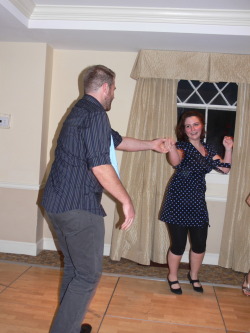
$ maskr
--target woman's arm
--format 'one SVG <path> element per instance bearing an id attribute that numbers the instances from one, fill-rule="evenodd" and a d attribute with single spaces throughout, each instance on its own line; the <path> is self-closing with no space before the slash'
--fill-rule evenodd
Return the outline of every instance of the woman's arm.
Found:
<path id="1" fill-rule="evenodd" d="M 215 160 L 216 159 L 220 159 L 221 162 L 224 163 L 232 163 L 232 155 L 233 143 L 233 139 L 230 137 L 225 136 L 223 140 L 223 144 L 225 148 L 225 152 L 224 159 L 221 159 L 222 158 L 218 155 L 216 155 L 212 158 Z M 219 167 L 217 168 L 221 170 L 225 173 L 229 173 L 230 169 L 228 168 L 223 167 Z"/>
<path id="2" fill-rule="evenodd" d="M 183 150 L 177 149 L 176 147 L 176 143 L 174 139 L 170 138 L 168 138 L 165 143 L 166 149 L 168 150 L 167 157 L 168 162 L 173 166 L 176 166 L 180 164 L 184 156 Z"/>

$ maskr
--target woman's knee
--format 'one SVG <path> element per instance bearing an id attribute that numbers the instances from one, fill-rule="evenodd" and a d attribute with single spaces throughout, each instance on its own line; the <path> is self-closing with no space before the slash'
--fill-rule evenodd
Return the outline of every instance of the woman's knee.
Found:
<path id="1" fill-rule="evenodd" d="M 183 254 L 185 250 L 187 239 L 187 232 L 188 232 L 187 228 L 177 225 L 173 224 L 169 224 L 168 226 L 169 234 L 170 234 L 171 244 L 170 249 L 173 254 L 178 255 L 183 255 Z"/>
<path id="2" fill-rule="evenodd" d="M 185 250 L 185 246 L 184 248 L 179 245 L 175 244 L 172 244 L 170 247 L 170 251 L 175 255 L 182 256 Z"/>
<path id="3" fill-rule="evenodd" d="M 192 242 L 191 246 L 191 250 L 195 253 L 200 254 L 205 252 L 206 250 L 206 239 L 201 239 L 197 240 L 196 238 L 196 240 Z"/>
<path id="4" fill-rule="evenodd" d="M 206 250 L 207 232 L 207 226 L 203 228 L 190 228 L 190 234 L 191 246 L 191 250 L 195 253 L 200 254 L 205 252 Z"/>
<path id="5" fill-rule="evenodd" d="M 205 245 L 201 245 L 197 247 L 198 246 L 192 246 L 191 248 L 192 252 L 196 253 L 197 254 L 201 254 L 205 252 L 206 250 L 206 243 Z"/>

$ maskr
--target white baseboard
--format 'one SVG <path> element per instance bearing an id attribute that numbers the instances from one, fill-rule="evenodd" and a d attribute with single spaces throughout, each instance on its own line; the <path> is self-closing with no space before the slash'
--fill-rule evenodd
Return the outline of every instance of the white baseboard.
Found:
<path id="1" fill-rule="evenodd" d="M 51 238 L 45 238 L 36 243 L 21 242 L 13 241 L 0 240 L 0 252 L 5 253 L 17 254 L 21 254 L 35 256 L 39 254 L 42 250 L 47 250 L 56 251 L 59 247 L 57 243 L 57 240 L 55 240 Z M 105 256 L 109 256 L 110 252 L 110 244 L 105 244 L 104 247 L 104 251 L 103 255 Z"/>
<path id="2" fill-rule="evenodd" d="M 0 252 L 5 253 L 20 254 L 36 256 L 38 254 L 43 250 L 47 250 L 56 251 L 58 247 L 55 240 L 50 238 L 45 238 L 36 243 L 18 242 L 12 241 L 0 240 Z M 218 265 L 219 254 L 215 253 L 206 253 L 202 264 L 214 265 Z M 104 244 L 104 251 L 103 256 L 109 256 L 110 252 L 110 244 Z M 189 262 L 189 251 L 185 251 L 182 258 L 181 262 L 185 263 Z"/>
<path id="3" fill-rule="evenodd" d="M 58 248 L 58 244 L 56 239 L 48 238 L 43 238 L 43 250 L 47 250 L 56 251 Z"/>
<path id="4" fill-rule="evenodd" d="M 109 256 L 110 254 L 111 245 L 109 244 L 104 244 L 104 256 Z"/>
<path id="5" fill-rule="evenodd" d="M 0 240 L 0 252 L 6 253 L 19 254 L 30 255 L 35 256 L 40 252 L 38 249 L 38 244 L 34 243 L 22 242 L 12 241 Z"/>
<path id="6" fill-rule="evenodd" d="M 58 249 L 59 247 L 56 240 L 54 240 L 50 238 L 44 238 L 43 241 L 43 250 L 50 250 L 54 251 Z M 104 244 L 104 250 L 103 255 L 105 256 L 109 256 L 110 252 L 110 244 Z"/>

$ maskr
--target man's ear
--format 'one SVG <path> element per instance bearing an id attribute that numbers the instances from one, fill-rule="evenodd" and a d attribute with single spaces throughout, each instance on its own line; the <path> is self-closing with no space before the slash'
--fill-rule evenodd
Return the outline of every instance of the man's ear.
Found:
<path id="1" fill-rule="evenodd" d="M 103 91 L 105 94 L 108 94 L 109 90 L 109 86 L 108 83 L 105 83 L 102 85 Z"/>

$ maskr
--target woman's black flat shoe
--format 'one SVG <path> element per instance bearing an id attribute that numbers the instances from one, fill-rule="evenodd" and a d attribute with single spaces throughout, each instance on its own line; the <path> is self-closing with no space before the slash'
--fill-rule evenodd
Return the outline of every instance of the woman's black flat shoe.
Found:
<path id="1" fill-rule="evenodd" d="M 170 287 L 171 292 L 175 294 L 180 295 L 182 294 L 182 290 L 181 288 L 175 289 L 172 288 L 172 285 L 177 284 L 179 284 L 179 281 L 170 281 L 167 277 L 168 283 Z"/>
<path id="2" fill-rule="evenodd" d="M 192 286 L 194 290 L 195 291 L 201 293 L 203 293 L 203 288 L 202 286 L 198 287 L 194 286 L 194 283 L 200 283 L 199 279 L 195 280 L 192 280 L 190 275 L 190 271 L 187 276 L 188 278 L 188 279 L 192 285 Z"/>

